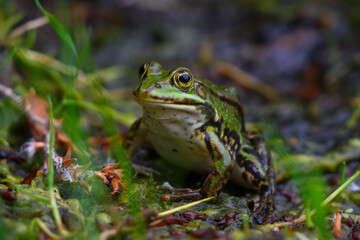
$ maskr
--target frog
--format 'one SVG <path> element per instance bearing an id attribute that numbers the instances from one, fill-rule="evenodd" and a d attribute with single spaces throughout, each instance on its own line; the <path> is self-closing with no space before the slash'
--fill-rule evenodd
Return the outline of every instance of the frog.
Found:
<path id="1" fill-rule="evenodd" d="M 134 88 L 132 93 L 133 99 L 143 108 L 143 116 L 132 124 L 125 138 L 125 147 L 128 151 L 129 156 L 132 156 L 136 149 L 147 139 L 160 157 L 175 165 L 207 176 L 201 188 L 167 195 L 175 200 L 190 200 L 194 201 L 210 197 L 216 198 L 222 188 L 229 180 L 243 189 L 248 189 L 256 193 L 257 199 L 254 204 L 253 215 L 265 209 L 269 212 L 273 211 L 274 179 L 274 173 L 271 163 L 271 154 L 262 136 L 256 131 L 252 130 L 246 131 L 244 115 L 244 111 L 236 89 L 232 87 L 220 86 L 208 80 L 195 77 L 188 68 L 180 67 L 170 70 L 165 70 L 156 60 L 142 64 L 139 70 L 139 82 Z"/>

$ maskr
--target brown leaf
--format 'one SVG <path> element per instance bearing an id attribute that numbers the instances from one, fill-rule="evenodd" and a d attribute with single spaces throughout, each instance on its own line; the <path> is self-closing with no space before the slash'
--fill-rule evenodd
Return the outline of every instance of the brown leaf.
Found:
<path id="1" fill-rule="evenodd" d="M 206 220 L 205 213 L 197 213 L 191 210 L 187 210 L 183 212 L 182 215 L 186 220 L 191 221 L 196 220 L 194 219 L 202 220 Z"/>
<path id="2" fill-rule="evenodd" d="M 15 201 L 17 199 L 14 193 L 7 189 L 0 189 L 0 195 L 4 200 L 9 201 Z"/>
<path id="3" fill-rule="evenodd" d="M 355 240 L 360 240 L 360 228 L 359 224 L 356 224 L 353 229 L 352 232 L 352 238 Z"/>
<path id="4" fill-rule="evenodd" d="M 22 163 L 26 160 L 24 156 L 21 154 L 17 152 L 12 150 L 8 150 L 0 149 L 0 159 L 7 159 L 7 161 L 13 161 L 18 163 Z"/>
<path id="5" fill-rule="evenodd" d="M 44 141 L 46 133 L 49 131 L 48 105 L 46 101 L 39 97 L 34 90 L 35 89 L 30 89 L 29 93 L 24 96 L 23 102 L 27 115 L 27 119 L 31 129 L 32 135 L 36 141 Z M 54 119 L 55 130 L 56 134 L 56 142 L 63 148 L 67 148 L 71 143 L 70 139 L 64 135 L 60 130 L 58 126 L 61 124 L 61 120 Z"/>
<path id="6" fill-rule="evenodd" d="M 333 228 L 334 236 L 335 238 L 339 239 L 343 239 L 343 237 L 341 233 L 341 217 L 342 219 L 341 213 L 339 210 L 336 214 L 336 215 Z"/>
<path id="7" fill-rule="evenodd" d="M 21 183 L 24 184 L 28 184 L 30 185 L 32 180 L 36 177 L 37 171 L 37 169 L 34 165 L 31 171 L 27 176 Z"/>

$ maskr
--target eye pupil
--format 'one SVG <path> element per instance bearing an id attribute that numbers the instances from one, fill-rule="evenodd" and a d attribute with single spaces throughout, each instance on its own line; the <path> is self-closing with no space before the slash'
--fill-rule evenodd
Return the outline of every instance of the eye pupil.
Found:
<path id="1" fill-rule="evenodd" d="M 184 82 L 182 83 L 187 84 L 191 79 L 190 75 L 186 73 L 183 74 L 179 76 L 179 81 Z"/>

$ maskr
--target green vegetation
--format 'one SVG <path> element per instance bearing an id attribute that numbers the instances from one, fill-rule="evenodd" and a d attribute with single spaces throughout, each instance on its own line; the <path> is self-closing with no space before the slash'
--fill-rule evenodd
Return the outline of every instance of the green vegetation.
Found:
<path id="1" fill-rule="evenodd" d="M 291 238 L 299 232 L 309 238 L 330 239 L 333 235 L 333 214 L 341 210 L 344 218 L 359 220 L 359 216 L 351 210 L 360 203 L 358 192 L 347 188 L 360 174 L 355 161 L 360 159 L 360 137 L 356 130 L 359 125 L 360 102 L 357 96 L 351 96 L 352 110 L 346 113 L 346 120 L 336 131 L 336 138 L 330 147 L 321 144 L 321 149 L 328 147 L 328 151 L 318 151 L 318 145 L 307 139 L 285 137 L 281 131 L 281 122 L 247 125 L 258 129 L 262 132 L 272 153 L 278 188 L 275 217 L 260 227 L 251 215 L 252 196 L 232 185 L 227 186 L 214 203 L 204 200 L 200 203 L 166 202 L 160 196 L 169 192 L 156 187 L 166 181 L 172 185 L 184 187 L 186 175 L 175 167 L 149 154 L 144 158 L 152 158 L 154 172 L 148 175 L 135 172 L 123 146 L 123 134 L 136 118 L 137 111 L 130 97 L 131 89 L 124 82 L 117 86 L 114 80 L 136 75 L 136 69 L 115 62 L 109 67 L 99 67 L 93 54 L 93 49 L 99 39 L 109 37 L 112 30 L 104 31 L 105 37 L 93 34 L 83 21 L 69 23 L 68 3 L 59 1 L 54 15 L 38 0 L 34 0 L 34 6 L 44 15 L 32 21 L 16 8 L 16 3 L 11 1 L 0 1 L 0 188 L 0 239 L 37 239 L 45 236 L 55 239 L 122 239 L 126 237 L 133 239 L 143 239 L 148 236 L 169 238 L 181 232 L 194 237 L 196 231 L 210 227 L 226 238 L 231 238 L 230 231 L 234 238 L 245 239 L 272 233 L 274 228 L 280 228 L 280 234 Z M 281 12 L 279 18 L 285 22 L 292 21 L 298 9 L 294 6 L 283 5 L 277 1 L 260 1 L 246 6 L 257 12 L 274 16 Z M 38 41 L 43 31 L 42 26 L 50 27 L 58 43 L 49 52 L 41 52 Z M 206 214 L 207 218 L 185 221 L 184 213 L 187 209 Z M 307 117 L 320 121 L 316 106 L 303 104 L 309 109 Z M 285 103 L 277 103 L 261 109 L 274 107 L 269 112 L 288 107 Z M 122 27 L 117 33 L 126 45 L 134 46 L 125 41 L 126 28 Z M 345 236 L 350 235 L 353 228 L 343 223 L 341 232 Z M 236 217 L 221 223 L 227 213 L 236 213 Z M 35 174 L 27 184 L 25 180 L 31 173 L 32 167 L 36 167 Z M 155 33 L 152 41 L 167 41 Z M 201 180 L 195 178 L 190 184 L 198 187 Z M 334 175 L 340 179 L 336 184 L 329 184 Z M 45 163 L 47 167 L 45 173 L 40 171 Z M 292 220 L 283 220 L 283 216 L 291 216 Z M 70 145 L 73 154 L 66 154 Z M 167 49 L 166 43 L 157 49 Z M 55 165 L 60 163 L 62 171 Z M 246 107 L 255 115 L 251 107 Z M 292 10 L 286 13 L 283 8 Z M 15 154 L 25 156 L 26 160 Z"/>

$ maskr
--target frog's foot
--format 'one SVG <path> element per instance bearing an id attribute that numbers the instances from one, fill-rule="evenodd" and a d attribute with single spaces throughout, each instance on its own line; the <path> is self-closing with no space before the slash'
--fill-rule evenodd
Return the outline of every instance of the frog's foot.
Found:
<path id="1" fill-rule="evenodd" d="M 255 220 L 260 224 L 265 221 L 266 222 L 269 217 L 271 212 L 273 212 L 274 208 L 274 196 L 275 190 L 274 181 L 272 176 L 273 172 L 271 169 L 270 174 L 270 184 L 268 190 L 260 195 L 257 195 L 254 200 L 254 206 L 252 216 L 257 219 Z M 258 216 L 260 216 L 262 212 L 265 212 L 265 219 L 264 221 L 260 221 L 258 220 Z"/>
<path id="2" fill-rule="evenodd" d="M 268 195 L 268 192 L 265 193 L 261 195 L 257 195 L 254 200 L 254 204 L 252 216 L 260 214 L 263 210 L 266 210 L 267 215 L 273 211 L 274 210 L 273 203 L 273 195 Z"/>
<path id="3" fill-rule="evenodd" d="M 265 193 L 261 195 L 257 195 L 254 200 L 254 205 L 252 215 L 251 215 L 257 224 L 263 224 L 269 222 L 271 222 L 271 213 L 274 209 L 273 204 L 273 195 L 267 195 L 267 193 Z"/>

